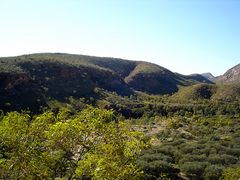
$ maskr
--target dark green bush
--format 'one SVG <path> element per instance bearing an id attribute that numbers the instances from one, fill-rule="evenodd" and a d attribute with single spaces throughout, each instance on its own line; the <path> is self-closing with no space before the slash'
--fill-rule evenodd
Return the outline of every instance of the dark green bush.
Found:
<path id="1" fill-rule="evenodd" d="M 187 154 L 186 156 L 185 154 L 179 162 L 179 164 L 183 164 L 185 162 L 196 162 L 194 161 L 199 162 L 206 162 L 207 161 L 207 157 L 204 155 L 193 155 Z"/>
<path id="2" fill-rule="evenodd" d="M 150 162 L 160 160 L 162 160 L 169 163 L 172 162 L 173 162 L 173 158 L 169 156 L 165 155 L 161 153 L 158 153 L 154 154 L 145 154 L 138 159 L 148 162 Z"/>
<path id="3" fill-rule="evenodd" d="M 185 173 L 188 177 L 203 177 L 204 171 L 205 173 L 205 168 L 209 165 L 211 165 L 207 162 L 186 162 L 181 165 L 180 166 L 181 171 Z"/>
<path id="4" fill-rule="evenodd" d="M 205 171 L 204 176 L 205 179 L 214 180 L 219 179 L 221 176 L 224 169 L 224 167 L 220 165 L 211 165 L 207 167 L 206 167 Z"/>
<path id="5" fill-rule="evenodd" d="M 225 162 L 225 161 L 224 157 L 222 157 L 218 154 L 210 154 L 208 158 L 208 161 L 212 164 L 224 164 Z"/>
<path id="6" fill-rule="evenodd" d="M 237 157 L 225 154 L 221 155 L 221 156 L 224 160 L 224 164 L 227 165 L 233 164 L 237 163 L 238 159 Z"/>

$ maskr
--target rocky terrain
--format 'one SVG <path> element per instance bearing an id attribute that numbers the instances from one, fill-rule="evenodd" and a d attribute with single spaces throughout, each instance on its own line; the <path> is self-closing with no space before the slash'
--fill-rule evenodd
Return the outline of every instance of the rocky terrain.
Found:
<path id="1" fill-rule="evenodd" d="M 217 78 L 217 81 L 221 83 L 239 83 L 240 81 L 240 64 L 237 65 L 230 69 L 222 75 Z"/>
<path id="2" fill-rule="evenodd" d="M 202 75 L 202 76 L 213 82 L 217 81 L 216 80 L 216 77 L 214 76 L 210 73 L 204 73 L 200 75 Z"/>

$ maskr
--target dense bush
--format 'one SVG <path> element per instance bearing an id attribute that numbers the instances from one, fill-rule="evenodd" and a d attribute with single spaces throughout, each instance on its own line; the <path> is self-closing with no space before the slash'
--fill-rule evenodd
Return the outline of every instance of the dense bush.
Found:
<path id="1" fill-rule="evenodd" d="M 142 174 L 135 165 L 136 157 L 140 154 L 142 149 L 148 147 L 148 142 L 143 133 L 131 130 L 131 128 L 128 124 L 121 121 L 111 111 L 96 109 L 89 107 L 73 115 L 67 111 L 61 111 L 56 114 L 48 112 L 38 115 L 32 117 L 25 113 L 10 112 L 6 115 L 1 117 L 0 124 L 0 179 L 41 179 L 67 178 L 71 179 L 73 178 L 90 177 L 96 179 L 114 179 L 118 178 L 122 179 L 137 178 Z"/>
<path id="2" fill-rule="evenodd" d="M 185 174 L 191 177 L 203 177 L 203 175 L 205 171 L 205 168 L 210 164 L 207 162 L 199 162 L 195 161 L 197 162 L 186 162 L 181 165 L 180 164 L 180 168 L 182 172 L 187 173 Z"/>
<path id="3" fill-rule="evenodd" d="M 224 171 L 222 175 L 222 179 L 225 180 L 233 180 L 240 179 L 240 166 L 233 168 L 229 168 Z"/>
<path id="4" fill-rule="evenodd" d="M 155 157 L 160 155 L 163 157 L 168 156 L 172 158 L 170 162 L 168 158 L 152 158 L 155 161 L 170 163 L 176 169 L 175 173 L 170 171 L 167 173 L 168 177 L 172 177 L 176 175 L 177 169 L 185 176 L 194 179 L 219 179 L 228 167 L 235 167 L 240 165 L 240 136 L 237 130 L 240 130 L 240 119 L 238 118 L 228 116 L 202 117 L 193 116 L 192 118 L 180 117 L 163 118 L 163 119 L 155 122 L 155 127 L 157 123 L 159 127 L 162 123 L 162 128 L 157 132 L 155 136 L 161 143 L 144 152 L 144 154 L 139 157 L 140 160 L 145 161 L 148 160 L 142 157 L 147 157 L 151 153 L 151 157 Z M 148 175 L 154 175 L 155 179 L 156 179 L 156 174 L 150 174 L 154 172 L 148 171 Z M 148 162 L 146 163 L 145 169 L 149 166 Z M 163 173 L 164 168 L 159 166 Z M 145 133 L 151 132 L 151 128 Z M 160 178 L 160 174 L 157 177 Z"/>
<path id="5" fill-rule="evenodd" d="M 221 177 L 223 169 L 224 169 L 224 166 L 218 165 L 211 165 L 207 167 L 206 167 L 204 176 L 206 179 L 213 180 L 219 179 Z"/>

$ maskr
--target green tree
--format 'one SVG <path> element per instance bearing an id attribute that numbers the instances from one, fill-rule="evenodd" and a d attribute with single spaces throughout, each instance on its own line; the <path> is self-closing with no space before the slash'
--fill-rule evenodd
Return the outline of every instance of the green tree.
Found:
<path id="1" fill-rule="evenodd" d="M 115 117 L 112 111 L 96 109 L 89 107 L 73 115 L 65 109 L 56 114 L 50 112 L 46 112 L 42 114 L 31 117 L 25 113 L 12 112 L 3 117 L 0 123 L 0 178 L 5 179 L 42 179 L 62 177 L 68 178 L 81 177 L 88 177 L 94 179 L 120 179 L 137 178 L 142 174 L 135 165 L 136 158 L 141 152 L 141 150 L 149 146 L 149 142 L 142 133 L 131 130 L 131 127 L 126 123 L 119 120 L 119 118 Z"/>

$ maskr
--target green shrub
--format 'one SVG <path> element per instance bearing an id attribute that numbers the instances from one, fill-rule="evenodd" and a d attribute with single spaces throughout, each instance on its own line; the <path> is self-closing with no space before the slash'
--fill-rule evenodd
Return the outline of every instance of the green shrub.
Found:
<path id="1" fill-rule="evenodd" d="M 233 168 L 229 168 L 224 171 L 222 175 L 221 179 L 226 180 L 239 180 L 240 178 L 240 165 L 239 167 Z"/>
<path id="2" fill-rule="evenodd" d="M 151 161 L 161 160 L 169 163 L 172 162 L 173 162 L 173 158 L 169 156 L 165 155 L 161 153 L 158 153 L 154 154 L 145 154 L 138 159 L 143 160 L 147 162 L 153 162 Z"/>
<path id="3" fill-rule="evenodd" d="M 221 155 L 221 156 L 224 160 L 224 164 L 228 165 L 229 164 L 235 164 L 238 160 L 238 158 L 237 157 L 225 154 Z"/>
<path id="4" fill-rule="evenodd" d="M 225 160 L 223 156 L 222 158 L 219 154 L 210 154 L 208 158 L 208 161 L 212 164 L 224 164 Z"/>
<path id="5" fill-rule="evenodd" d="M 176 172 L 176 170 L 171 164 L 164 161 L 152 161 L 154 162 L 150 162 L 147 169 L 146 168 L 147 172 L 151 172 L 153 174 L 157 175 L 163 173 L 171 173 Z"/>
<path id="6" fill-rule="evenodd" d="M 214 180 L 218 179 L 220 178 L 223 171 L 224 167 L 220 165 L 211 165 L 207 167 L 206 167 L 205 171 L 204 176 L 205 179 Z"/>
<path id="7" fill-rule="evenodd" d="M 184 155 L 183 157 L 179 162 L 179 164 L 182 164 L 186 162 L 195 162 L 193 161 L 199 162 L 203 162 L 207 161 L 207 157 L 204 155 L 192 155 L 186 154 L 188 155 Z"/>
<path id="8" fill-rule="evenodd" d="M 203 177 L 204 171 L 205 173 L 205 168 L 209 165 L 211 165 L 207 162 L 186 162 L 181 165 L 180 166 L 181 171 L 185 173 L 188 177 Z"/>

